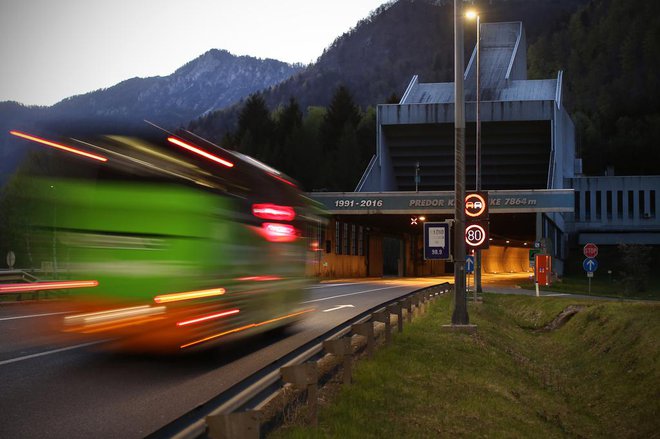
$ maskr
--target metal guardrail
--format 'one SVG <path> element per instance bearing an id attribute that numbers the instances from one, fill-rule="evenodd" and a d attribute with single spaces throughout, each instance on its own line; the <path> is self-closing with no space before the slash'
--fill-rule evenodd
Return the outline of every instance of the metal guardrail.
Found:
<path id="1" fill-rule="evenodd" d="M 381 304 L 347 321 L 313 340 L 287 355 L 279 362 L 266 367 L 202 406 L 198 407 L 149 436 L 153 438 L 168 437 L 179 439 L 186 439 L 203 437 L 240 438 L 259 438 L 262 421 L 260 414 L 262 410 L 282 392 L 287 382 L 296 388 L 306 390 L 311 413 L 312 423 L 316 423 L 316 391 L 319 378 L 317 361 L 324 351 L 344 365 L 344 382 L 350 382 L 350 370 L 353 354 L 350 342 L 351 335 L 361 335 L 365 342 L 363 348 L 370 357 L 375 345 L 375 323 L 379 322 L 384 328 L 379 332 L 385 336 L 385 343 L 389 343 L 391 336 L 391 315 L 397 315 L 396 324 L 399 332 L 403 331 L 404 316 L 410 323 L 415 312 L 424 310 L 427 302 L 444 293 L 449 292 L 452 287 L 448 282 L 417 290 L 393 300 Z"/>

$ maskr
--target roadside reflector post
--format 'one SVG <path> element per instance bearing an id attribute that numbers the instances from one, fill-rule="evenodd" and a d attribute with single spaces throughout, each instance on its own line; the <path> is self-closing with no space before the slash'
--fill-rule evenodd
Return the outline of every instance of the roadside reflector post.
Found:
<path id="1" fill-rule="evenodd" d="M 372 314 L 372 319 L 377 322 L 382 322 L 385 326 L 385 343 L 390 345 L 391 339 L 391 329 L 390 312 L 386 310 L 382 310 Z"/>
<path id="2" fill-rule="evenodd" d="M 396 303 L 388 306 L 387 309 L 391 314 L 393 314 L 397 315 L 397 324 L 398 332 L 401 333 L 403 332 L 403 319 L 402 308 L 400 303 Z"/>
<path id="3" fill-rule="evenodd" d="M 343 384 L 350 384 L 352 380 L 352 354 L 351 341 L 349 337 L 342 337 L 342 338 L 330 340 L 324 340 L 323 345 L 324 349 L 331 354 L 337 357 L 339 361 L 343 361 Z"/>
<path id="4" fill-rule="evenodd" d="M 318 367 L 316 362 L 310 362 L 302 364 L 282 367 L 280 371 L 284 382 L 293 384 L 298 390 L 307 390 L 307 401 L 309 409 L 309 420 L 311 425 L 316 426 L 318 423 L 318 399 L 317 394 L 318 372 Z"/>
<path id="5" fill-rule="evenodd" d="M 222 414 L 206 417 L 206 422 L 208 429 L 208 436 L 212 439 L 235 439 L 239 438 L 252 439 L 260 439 L 260 433 L 261 413 L 258 411 L 250 410 L 250 411 Z"/>
<path id="6" fill-rule="evenodd" d="M 353 333 L 362 336 L 366 338 L 367 342 L 367 354 L 370 359 L 373 355 L 374 349 L 374 333 L 373 324 L 370 320 L 369 322 L 361 323 L 352 325 L 351 329 Z"/>

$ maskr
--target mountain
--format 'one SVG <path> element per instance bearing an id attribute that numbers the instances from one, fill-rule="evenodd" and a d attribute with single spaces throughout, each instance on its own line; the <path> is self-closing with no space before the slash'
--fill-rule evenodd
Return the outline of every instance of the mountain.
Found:
<path id="1" fill-rule="evenodd" d="M 418 74 L 422 82 L 438 82 L 453 81 L 453 1 L 400 0 L 382 6 L 337 39 L 324 52 L 315 63 L 276 86 L 261 92 L 270 109 L 286 103 L 291 96 L 295 97 L 303 108 L 317 105 L 326 106 L 339 85 L 343 84 L 350 90 L 357 103 L 363 107 L 386 102 L 390 96 L 402 94 L 413 75 Z M 474 2 L 474 7 L 482 11 L 482 22 L 522 21 L 525 25 L 527 40 L 531 44 L 540 36 L 560 27 L 560 23 L 588 0 L 484 0 Z M 241 103 L 230 108 L 217 111 L 191 122 L 189 128 L 218 142 L 226 132 L 234 130 Z M 465 29 L 466 63 L 474 45 L 476 29 L 474 22 L 466 22 Z"/>
<path id="2" fill-rule="evenodd" d="M 0 102 L 0 186 L 23 156 L 23 149 L 18 149 L 9 142 L 9 129 L 16 129 L 29 131 L 34 129 L 65 132 L 69 129 L 96 131 L 105 130 L 126 132 L 136 130 L 146 119 L 167 127 L 177 127 L 210 111 L 228 106 L 253 92 L 272 86 L 300 71 L 302 67 L 270 59 L 259 59 L 247 56 L 236 56 L 224 50 L 213 49 L 181 67 L 170 75 L 162 77 L 132 78 L 111 87 L 68 98 L 50 107 L 30 107 L 14 102 Z"/>
<path id="3" fill-rule="evenodd" d="M 299 71 L 301 67 L 270 59 L 263 60 L 247 56 L 236 56 L 224 50 L 213 49 L 181 67 L 172 74 L 164 77 L 132 78 L 109 88 L 68 98 L 54 105 L 50 110 L 60 118 L 74 118 L 84 115 L 101 118 L 132 120 L 141 120 L 145 118 L 167 126 L 177 125 L 216 109 L 223 108 L 258 90 L 269 87 L 282 81 Z"/>

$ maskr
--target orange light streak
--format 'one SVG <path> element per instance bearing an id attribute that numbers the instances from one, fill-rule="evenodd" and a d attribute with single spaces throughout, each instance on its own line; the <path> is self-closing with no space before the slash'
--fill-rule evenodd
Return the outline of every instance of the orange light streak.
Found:
<path id="1" fill-rule="evenodd" d="M 226 335 L 243 331 L 249 329 L 261 326 L 278 321 L 285 319 L 290 318 L 310 312 L 315 311 L 315 308 L 312 308 L 301 311 L 258 323 L 254 323 L 250 324 L 237 328 L 207 337 L 185 344 L 180 347 L 182 349 L 195 345 L 221 337 Z"/>
<path id="2" fill-rule="evenodd" d="M 251 276 L 238 278 L 235 280 L 244 281 L 274 281 L 283 279 L 279 276 L 273 276 L 264 275 L 260 276 Z"/>
<path id="3" fill-rule="evenodd" d="M 37 137 L 26 134 L 21 132 L 12 130 L 9 134 L 39 143 L 79 155 L 103 162 L 109 161 L 106 157 L 93 154 L 71 147 L 61 144 Z"/>
<path id="4" fill-rule="evenodd" d="M 83 281 L 68 281 L 46 282 L 38 282 L 27 284 L 4 284 L 0 285 L 0 293 L 9 293 L 29 291 L 36 291 L 60 289 L 94 287 L 98 286 L 98 281 L 94 280 L 87 280 Z"/>
<path id="5" fill-rule="evenodd" d="M 159 295 L 154 298 L 154 302 L 159 303 L 167 303 L 171 302 L 187 300 L 210 297 L 222 295 L 227 291 L 223 288 L 216 288 L 213 289 L 194 291 Z"/>
<path id="6" fill-rule="evenodd" d="M 194 146 L 173 137 L 168 137 L 168 141 L 172 143 L 206 158 L 221 164 L 225 166 L 230 168 L 234 166 L 234 164 L 228 161 L 218 157 Z"/>
<path id="7" fill-rule="evenodd" d="M 238 309 L 234 309 L 232 310 L 226 311 L 198 318 L 180 322 L 177 323 L 177 326 L 184 326 L 196 323 L 210 320 L 224 317 L 237 314 L 241 311 Z"/>

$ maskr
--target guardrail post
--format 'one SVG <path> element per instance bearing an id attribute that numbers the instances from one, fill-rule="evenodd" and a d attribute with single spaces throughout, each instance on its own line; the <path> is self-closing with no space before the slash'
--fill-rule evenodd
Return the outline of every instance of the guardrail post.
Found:
<path id="1" fill-rule="evenodd" d="M 402 301 L 402 307 L 406 308 L 408 320 L 409 323 L 412 322 L 413 317 L 412 314 L 412 301 L 410 297 L 408 297 Z"/>
<path id="2" fill-rule="evenodd" d="M 260 439 L 260 432 L 261 414 L 259 411 L 249 410 L 251 411 L 240 412 L 210 416 L 206 416 L 206 422 L 208 429 L 208 436 L 212 439 Z"/>
<path id="3" fill-rule="evenodd" d="M 318 369 L 316 362 L 310 362 L 291 366 L 285 366 L 280 369 L 283 381 L 290 383 L 301 390 L 307 390 L 307 402 L 309 407 L 310 417 L 310 424 L 314 426 L 318 425 L 318 399 L 317 395 Z"/>
<path id="4" fill-rule="evenodd" d="M 391 327 L 390 312 L 386 310 L 382 310 L 372 314 L 372 318 L 374 321 L 381 322 L 385 324 L 385 340 L 386 344 L 390 344 L 391 340 Z"/>
<path id="5" fill-rule="evenodd" d="M 417 314 L 418 316 L 423 314 L 423 292 L 418 292 L 420 293 L 415 294 L 414 298 L 416 310 L 417 310 Z"/>
<path id="6" fill-rule="evenodd" d="M 323 345 L 324 349 L 331 354 L 337 357 L 339 361 L 343 361 L 343 384 L 350 384 L 352 380 L 352 356 L 351 341 L 349 337 L 342 337 L 342 338 L 330 340 L 324 340 Z"/>
<path id="7" fill-rule="evenodd" d="M 351 328 L 353 333 L 366 337 L 367 341 L 367 353 L 368 357 L 372 357 L 374 350 L 374 334 L 373 323 L 369 321 L 364 323 L 353 324 Z"/>
<path id="8" fill-rule="evenodd" d="M 419 293 L 420 306 L 421 314 L 425 314 L 427 310 L 427 304 L 428 292 L 423 291 Z"/>
<path id="9" fill-rule="evenodd" d="M 387 309 L 391 314 L 396 314 L 397 316 L 397 322 L 398 332 L 401 333 L 403 332 L 403 319 L 402 308 L 400 303 L 395 303 L 388 306 Z"/>

